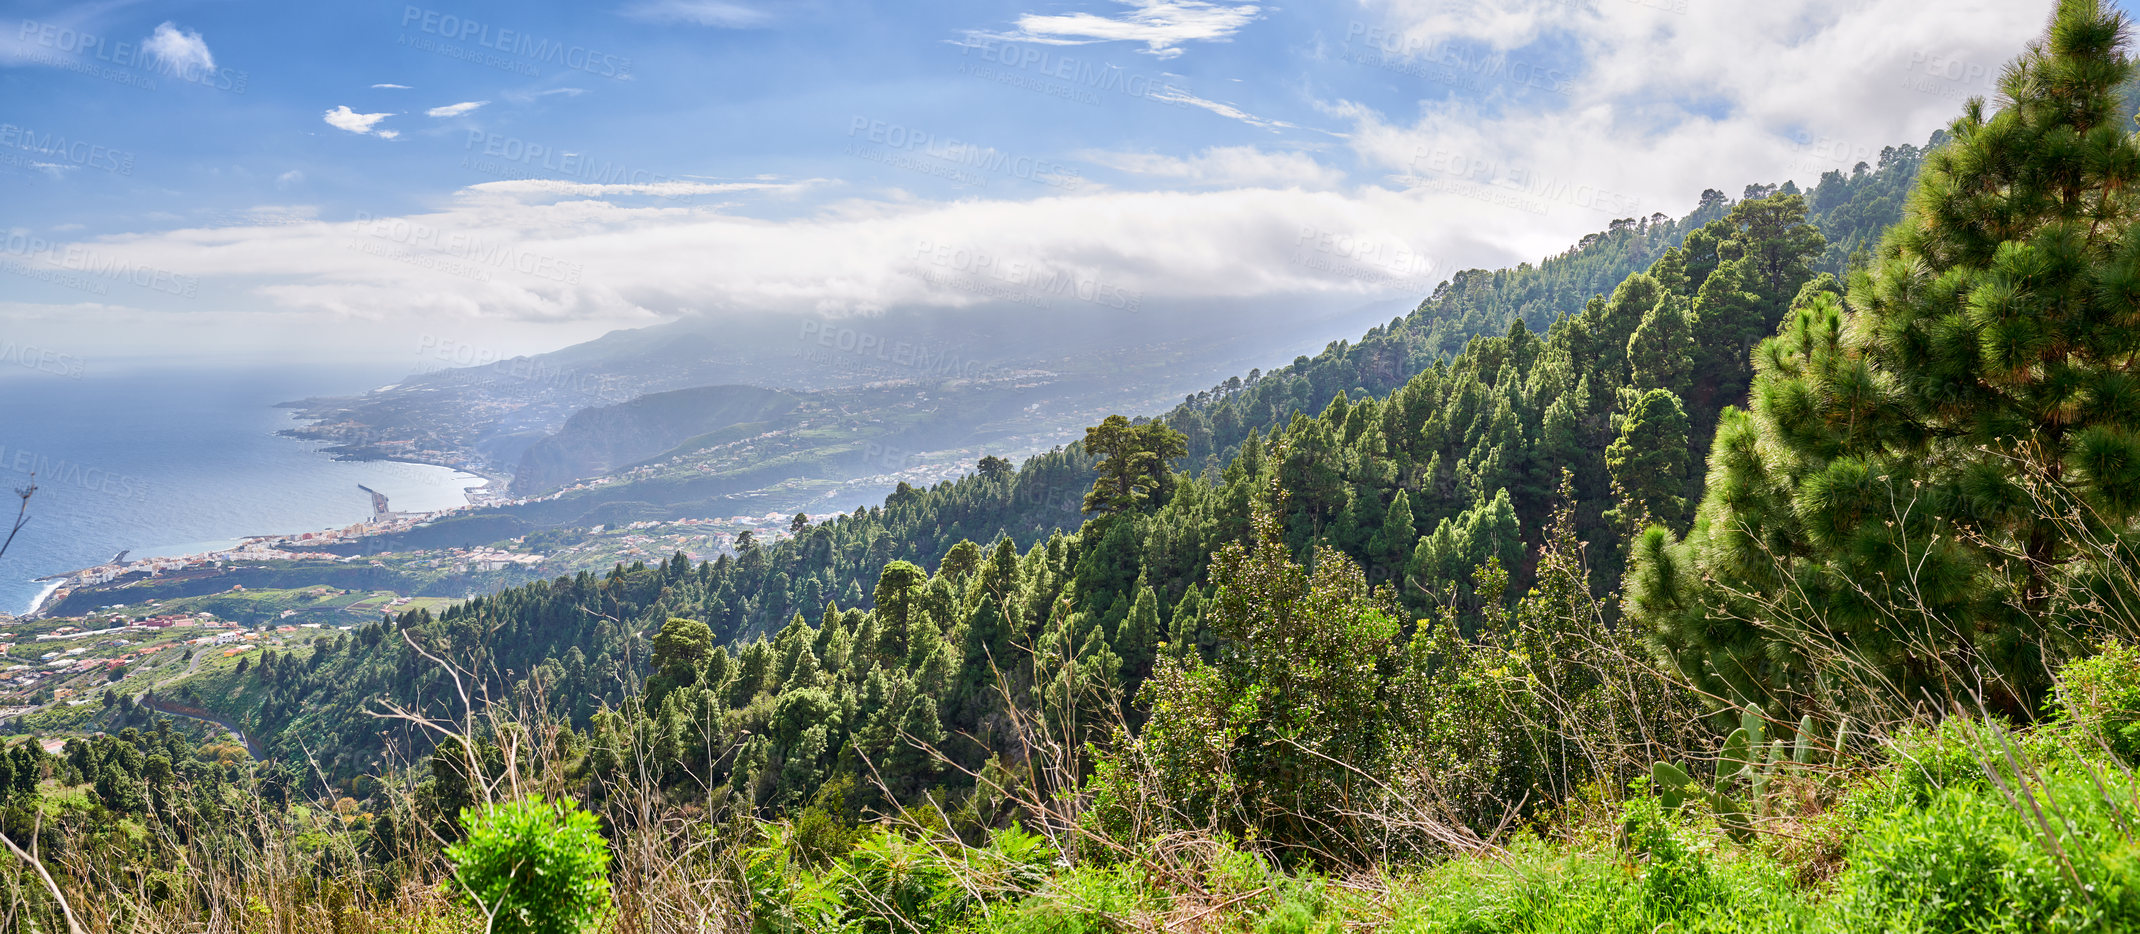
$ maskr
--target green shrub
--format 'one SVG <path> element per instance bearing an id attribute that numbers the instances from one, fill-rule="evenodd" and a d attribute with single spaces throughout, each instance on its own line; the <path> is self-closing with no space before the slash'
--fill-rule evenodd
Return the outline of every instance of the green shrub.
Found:
<path id="1" fill-rule="evenodd" d="M 1254 926 L 1254 934 L 1313 934 L 1320 931 L 1343 928 L 1342 923 L 1330 923 L 1321 921 L 1332 908 L 1325 881 L 1311 874 L 1295 877 L 1281 877 L 1273 883 L 1275 903 Z"/>
<path id="2" fill-rule="evenodd" d="M 1831 905 L 1837 929 L 1853 931 L 2103 931 L 2140 929 L 2140 852 L 2131 836 L 2126 811 L 2135 790 L 2127 778 L 2092 775 L 2077 768 L 2057 768 L 2028 783 L 2010 784 L 2014 800 L 1987 783 L 1954 784 L 1938 790 L 1924 806 L 1892 808 L 1865 823 L 1850 850 L 1849 867 L 1838 881 L 1839 895 Z"/>
<path id="3" fill-rule="evenodd" d="M 1708 852 L 1721 838 L 1695 830 L 1652 802 L 1629 813 L 1630 848 L 1626 855 L 1574 849 L 1532 838 L 1518 838 L 1503 853 L 1455 858 L 1401 884 L 1374 913 L 1390 917 L 1389 934 L 1658 934 L 1797 932 L 1811 929 L 1812 914 L 1803 898 L 1792 892 L 1787 875 L 1762 856 L 1740 852 L 1721 855 Z"/>
<path id="4" fill-rule="evenodd" d="M 1718 899 L 1721 894 L 1708 857 L 1711 841 L 1697 838 L 1691 846 L 1675 812 L 1664 808 L 1658 798 L 1644 795 L 1629 801 L 1623 819 L 1628 849 L 1642 861 L 1640 880 L 1645 898 L 1654 911 L 1666 916 Z"/>
<path id="5" fill-rule="evenodd" d="M 1314 905 L 1299 899 L 1286 899 L 1278 904 L 1255 925 L 1255 934 L 1310 934 L 1314 930 L 1318 912 Z"/>
<path id="6" fill-rule="evenodd" d="M 493 916 L 491 934 L 573 934 L 591 929 L 610 909 L 610 885 L 606 874 L 610 855 L 595 818 L 573 804 L 531 796 L 478 810 L 464 808 L 460 817 L 468 835 L 463 842 L 446 848 L 463 891 Z"/>
<path id="7" fill-rule="evenodd" d="M 765 840 L 742 851 L 744 874 L 750 897 L 750 928 L 753 934 L 783 934 L 834 929 L 839 925 L 843 909 L 839 889 L 831 882 L 839 866 L 820 872 L 811 868 L 794 840 L 793 831 L 781 824 L 760 824 Z"/>
<path id="8" fill-rule="evenodd" d="M 997 915 L 985 929 L 995 934 L 1108 934 L 1136 928 L 1135 920 L 1152 908 L 1129 867 L 1087 865 L 1065 871 L 1052 880 L 1045 891 L 1021 901 L 1011 910 Z"/>
<path id="9" fill-rule="evenodd" d="M 816 866 L 825 865 L 846 855 L 861 835 L 861 829 L 850 819 L 847 798 L 852 789 L 852 779 L 842 775 L 822 785 L 813 797 L 812 802 L 794 817 L 792 824 L 793 844 L 801 857 Z"/>
<path id="10" fill-rule="evenodd" d="M 2111 643 L 2095 656 L 2068 664 L 2059 672 L 2054 699 L 2054 717 L 2078 730 L 2084 742 L 2091 746 L 2099 742 L 2128 765 L 2140 765 L 2140 645 Z"/>
<path id="11" fill-rule="evenodd" d="M 840 883 L 854 928 L 872 934 L 933 930 L 954 917 L 943 901 L 957 890 L 945 856 L 927 842 L 913 841 L 894 831 L 879 830 L 856 841 L 847 859 Z"/>
<path id="12" fill-rule="evenodd" d="M 1014 826 L 993 831 L 986 846 L 947 848 L 933 838 L 917 839 L 884 827 L 854 830 L 850 849 L 820 868 L 804 856 L 800 825 L 761 824 L 766 839 L 743 850 L 745 880 L 749 886 L 754 934 L 790 934 L 835 930 L 865 934 L 897 934 L 948 929 L 997 904 L 1023 898 L 1046 885 L 1058 866 L 1058 854 L 1043 838 Z"/>
<path id="13" fill-rule="evenodd" d="M 2044 766 L 2053 756 L 2051 744 L 2034 732 L 2020 732 L 2001 722 L 1949 716 L 1933 728 L 1915 728 L 1901 733 L 1889 742 L 1888 766 L 1874 786 L 1873 797 L 1851 804 L 1861 813 L 1878 814 L 1899 807 L 1927 808 L 1940 791 L 1952 787 L 1973 788 L 1985 785 L 1989 768 L 2010 784 L 2017 780 L 2015 765 L 2026 771 Z"/>

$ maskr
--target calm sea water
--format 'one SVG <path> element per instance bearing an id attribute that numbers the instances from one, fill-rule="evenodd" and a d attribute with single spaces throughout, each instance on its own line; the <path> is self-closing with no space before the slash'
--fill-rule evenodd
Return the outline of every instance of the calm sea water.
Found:
<path id="1" fill-rule="evenodd" d="M 7 492 L 24 484 L 36 469 L 38 491 L 29 504 L 32 518 L 0 561 L 0 610 L 22 613 L 50 586 L 33 578 L 100 564 L 124 548 L 135 557 L 193 553 L 229 545 L 248 535 L 310 531 L 348 525 L 370 515 L 370 500 L 358 483 L 388 494 L 396 511 L 423 511 L 464 504 L 463 489 L 481 480 L 449 469 L 409 464 L 336 462 L 309 443 L 274 434 L 297 423 L 274 403 L 315 395 L 352 393 L 395 381 L 402 373 L 369 369 L 276 368 L 151 371 L 73 374 L 0 366 L 0 503 L 6 508 L 0 538 L 11 524 L 19 501 Z"/>

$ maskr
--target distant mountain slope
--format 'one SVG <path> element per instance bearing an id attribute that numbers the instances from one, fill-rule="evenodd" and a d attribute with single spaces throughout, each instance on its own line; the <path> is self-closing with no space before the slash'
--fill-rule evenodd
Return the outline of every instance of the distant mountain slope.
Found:
<path id="1" fill-rule="evenodd" d="M 847 393 L 898 386 L 934 393 L 946 385 L 992 381 L 1045 389 L 1050 400 L 1033 418 L 1013 415 L 994 419 L 1011 431 L 1064 430 L 1043 416 L 1063 405 L 1148 412 L 1170 397 L 1269 359 L 1320 345 L 1317 335 L 1354 332 L 1400 308 L 1398 300 L 1304 309 L 1298 302 L 1210 300 L 1124 310 L 1074 300 L 1018 296 L 962 308 L 897 308 L 874 314 L 812 317 L 695 315 L 648 328 L 621 331 L 550 353 L 469 366 L 487 355 L 457 345 L 426 350 L 420 364 L 437 369 L 358 396 L 313 398 L 290 403 L 309 424 L 287 433 L 330 444 L 337 455 L 439 464 L 496 476 L 511 472 L 531 445 L 562 428 L 572 413 L 649 394 L 713 385 L 749 385 L 797 393 Z"/>
<path id="2" fill-rule="evenodd" d="M 583 409 L 571 417 L 559 432 L 528 447 L 515 469 L 512 490 L 517 495 L 537 495 L 584 478 L 594 477 L 652 458 L 700 436 L 743 423 L 765 422 L 794 411 L 801 401 L 789 393 L 748 386 L 709 386 L 651 394 L 615 405 Z"/>
<path id="3" fill-rule="evenodd" d="M 1711 188 L 1690 214 L 1674 222 L 1657 213 L 1646 219 L 1616 219 L 1608 230 L 1587 236 L 1573 248 L 1537 263 L 1497 270 L 1469 269 L 1443 283 L 1409 315 L 1369 331 L 1359 342 L 1333 341 L 1321 355 L 1298 358 L 1289 366 L 1230 380 L 1191 396 L 1161 418 L 1189 437 L 1189 465 L 1214 466 L 1230 460 L 1251 431 L 1269 432 L 1299 413 L 1314 413 L 1341 391 L 1357 398 L 1386 396 L 1438 361 L 1454 356 L 1475 338 L 1508 334 L 1516 323 L 1543 334 L 1561 317 L 1583 311 L 1587 303 L 1692 237 L 1722 238 L 1725 232 L 1715 228 L 1733 203 L 1727 195 Z M 1877 167 L 1863 163 L 1846 172 L 1826 171 L 1809 192 L 1792 183 L 1747 185 L 1741 194 L 1748 200 L 1779 192 L 1806 194 L 1810 223 L 1821 231 L 1828 244 L 1812 268 L 1842 277 L 1853 254 L 1870 249 L 1884 229 L 1900 220 L 1902 207 L 1925 153 L 1944 141 L 1946 133 L 1938 130 L 1922 149 L 1907 144 L 1884 148 Z"/>

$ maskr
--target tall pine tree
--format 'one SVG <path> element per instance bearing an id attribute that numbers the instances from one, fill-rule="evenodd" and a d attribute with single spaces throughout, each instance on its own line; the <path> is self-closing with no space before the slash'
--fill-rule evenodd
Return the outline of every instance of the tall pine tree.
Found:
<path id="1" fill-rule="evenodd" d="M 2121 115 L 2118 87 L 2131 75 L 2124 18 L 2095 0 L 2063 0 L 2048 32 L 2002 76 L 1997 111 L 1972 100 L 1948 143 L 1929 155 L 1903 221 L 1886 236 L 1870 269 L 1855 273 L 1845 301 L 1821 291 L 1756 352 L 1751 412 L 1728 412 L 1716 432 L 1707 499 L 1685 543 L 1653 528 L 1637 546 L 1627 602 L 1681 668 L 1717 694 L 1806 703 L 1846 658 L 1908 699 L 1979 696 L 2012 714 L 2036 711 L 2048 653 L 2080 649 L 2087 617 L 2068 596 L 2091 579 L 2090 554 L 2066 533 L 2077 522 L 2105 535 L 2126 534 L 2140 504 L 2140 379 L 2131 371 L 2140 347 L 2140 150 Z"/>

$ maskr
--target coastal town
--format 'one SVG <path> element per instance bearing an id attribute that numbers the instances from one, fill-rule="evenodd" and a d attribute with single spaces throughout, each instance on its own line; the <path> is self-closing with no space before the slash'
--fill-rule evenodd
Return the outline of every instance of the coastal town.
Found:
<path id="1" fill-rule="evenodd" d="M 509 539 L 473 546 L 371 551 L 364 547 L 390 533 L 408 531 L 466 510 L 462 508 L 418 515 L 408 515 L 331 530 L 246 539 L 228 548 L 195 554 L 125 559 L 60 575 L 24 619 L 103 613 L 113 606 L 143 600 L 137 595 L 203 597 L 213 594 L 280 592 L 282 586 L 263 586 L 262 582 L 321 581 L 339 588 L 376 589 L 400 597 L 465 598 L 522 581 L 634 563 L 661 561 L 679 553 L 694 561 L 709 560 L 731 550 L 745 532 L 764 542 L 788 535 L 792 513 L 640 521 L 612 526 L 541 530 Z M 255 599 L 261 606 L 240 608 L 225 617 L 250 624 L 278 617 L 287 607 Z"/>
<path id="2" fill-rule="evenodd" d="M 45 704 L 88 705 L 96 692 L 134 672 L 156 671 L 169 675 L 187 673 L 213 657 L 233 658 L 249 652 L 308 640 L 329 629 L 352 629 L 313 621 L 249 627 L 205 611 L 176 611 L 156 603 L 135 607 L 116 607 L 92 617 L 42 620 L 0 614 L 0 718 L 20 715 Z"/>
<path id="3" fill-rule="evenodd" d="M 457 507 L 451 510 L 425 513 L 396 513 L 377 508 L 372 518 L 340 528 L 283 535 L 262 535 L 243 538 L 227 548 L 198 553 L 128 559 L 129 552 L 120 552 L 112 562 L 37 579 L 51 584 L 24 615 L 35 617 L 45 607 L 62 601 L 78 590 L 144 578 L 153 579 L 179 573 L 204 571 L 241 563 L 318 560 L 320 547 L 408 529 L 469 507 Z M 374 501 L 383 506 L 383 496 Z"/>

